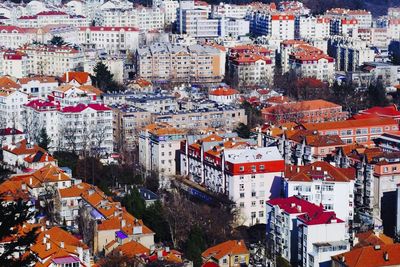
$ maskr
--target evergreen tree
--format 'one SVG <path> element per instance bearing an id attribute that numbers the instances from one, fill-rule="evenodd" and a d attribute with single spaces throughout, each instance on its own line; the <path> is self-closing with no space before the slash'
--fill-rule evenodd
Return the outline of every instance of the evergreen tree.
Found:
<path id="1" fill-rule="evenodd" d="M 107 66 L 102 62 L 101 61 L 97 63 L 93 70 L 95 75 L 92 77 L 97 87 L 98 87 L 103 90 L 109 90 L 108 86 L 109 87 L 114 81 L 113 80 L 113 75 L 109 70 Z"/>
<path id="2" fill-rule="evenodd" d="M 371 106 L 384 106 L 388 105 L 388 100 L 386 96 L 386 92 L 385 88 L 382 83 L 378 83 L 376 84 L 371 84 L 368 88 L 368 90 L 369 102 Z"/>
<path id="3" fill-rule="evenodd" d="M 185 254 L 187 258 L 193 262 L 194 267 L 200 267 L 202 264 L 202 259 L 201 254 L 206 248 L 206 244 L 204 239 L 202 230 L 198 227 L 196 226 L 191 229 L 188 239 L 185 243 Z"/>
<path id="4" fill-rule="evenodd" d="M 144 223 L 151 229 L 156 233 L 155 236 L 155 241 L 158 242 L 167 242 L 171 241 L 171 239 L 169 227 L 168 222 L 167 222 L 164 210 L 160 201 L 158 201 L 146 208 L 143 218 Z"/>
<path id="5" fill-rule="evenodd" d="M 38 143 L 39 146 L 47 151 L 49 148 L 49 147 L 51 140 L 47 133 L 46 129 L 44 128 L 43 127 L 40 131 Z"/>
<path id="6" fill-rule="evenodd" d="M 66 44 L 64 40 L 61 36 L 53 36 L 51 40 L 50 39 L 50 44 L 57 46 L 59 46 L 59 47 Z"/>
<path id="7" fill-rule="evenodd" d="M 2 202 L 2 206 L 0 209 L 0 240 L 9 239 L 12 241 L 3 244 L 3 251 L 0 255 L 0 260 L 1 266 L 15 267 L 20 266 L 30 266 L 34 259 L 32 254 L 27 254 L 28 249 L 35 241 L 37 237 L 37 228 L 33 228 L 25 231 L 21 227 L 34 216 L 34 212 L 31 210 L 32 206 L 21 199 L 14 202 Z M 15 253 L 24 257 L 14 258 Z"/>
<path id="8" fill-rule="evenodd" d="M 132 189 L 131 193 L 126 195 L 122 200 L 121 203 L 126 209 L 126 210 L 134 216 L 139 219 L 142 219 L 146 209 L 145 203 L 143 199 L 141 197 L 139 191 L 135 188 L 133 189 Z"/>
<path id="9" fill-rule="evenodd" d="M 245 124 L 241 123 L 233 130 L 238 134 L 239 137 L 247 139 L 248 138 L 250 138 L 251 132 L 249 126 Z"/>

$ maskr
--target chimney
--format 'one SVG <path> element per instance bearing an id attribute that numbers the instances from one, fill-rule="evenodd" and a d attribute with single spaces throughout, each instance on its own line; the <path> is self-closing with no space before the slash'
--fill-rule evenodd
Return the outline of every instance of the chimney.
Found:
<path id="1" fill-rule="evenodd" d="M 297 205 L 295 203 L 291 203 L 291 208 L 293 208 Z"/>
<path id="2" fill-rule="evenodd" d="M 297 208 L 298 212 L 301 212 L 302 210 L 301 206 L 299 205 L 297 205 Z"/>
<path id="3" fill-rule="evenodd" d="M 47 238 L 45 237 L 43 237 L 43 244 L 46 244 L 47 242 Z"/>
<path id="4" fill-rule="evenodd" d="M 46 251 L 50 250 L 51 248 L 51 243 L 46 243 Z"/>
<path id="5" fill-rule="evenodd" d="M 341 261 L 344 262 L 345 262 L 345 256 L 343 254 L 340 258 Z"/>
<path id="6" fill-rule="evenodd" d="M 389 256 L 387 251 L 385 251 L 383 257 L 384 255 L 384 260 L 387 261 L 389 261 Z"/>
<path id="7" fill-rule="evenodd" d="M 29 182 L 30 185 L 32 185 L 33 181 L 32 177 L 30 177 Z"/>
<path id="8" fill-rule="evenodd" d="M 66 83 L 70 82 L 69 81 L 69 71 L 67 71 L 66 74 Z"/>
<path id="9" fill-rule="evenodd" d="M 374 248 L 374 250 L 380 250 L 381 248 L 381 246 L 379 245 L 375 245 Z"/>
<path id="10" fill-rule="evenodd" d="M 60 247 L 63 248 L 64 248 L 64 242 L 62 240 L 60 243 Z"/>
<path id="11" fill-rule="evenodd" d="M 121 227 L 125 227 L 126 225 L 126 221 L 127 220 L 123 219 L 121 221 Z"/>
<path id="12" fill-rule="evenodd" d="M 24 183 L 21 184 L 21 188 L 24 192 L 27 188 L 26 187 L 26 184 Z"/>

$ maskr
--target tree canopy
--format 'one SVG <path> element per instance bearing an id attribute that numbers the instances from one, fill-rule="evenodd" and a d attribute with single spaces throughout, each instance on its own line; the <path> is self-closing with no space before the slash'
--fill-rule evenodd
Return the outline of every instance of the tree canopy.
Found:
<path id="1" fill-rule="evenodd" d="M 120 91 L 124 90 L 123 86 L 119 84 L 114 80 L 114 76 L 108 68 L 103 62 L 99 61 L 95 66 L 93 70 L 94 74 L 91 78 L 93 80 L 97 87 L 104 91 Z"/>
<path id="2" fill-rule="evenodd" d="M 37 228 L 27 228 L 23 230 L 23 225 L 27 223 L 34 215 L 34 211 L 32 211 L 32 206 L 22 199 L 16 200 L 18 201 L 8 203 L 2 202 L 2 206 L 0 209 L 0 240 L 8 239 L 11 241 L 3 244 L 3 251 L 0 255 L 0 261 L 2 266 L 14 267 L 21 266 L 30 266 L 34 259 L 33 254 L 28 254 L 25 252 L 29 251 L 29 247 L 34 243 L 37 237 Z M 19 255 L 19 258 L 15 258 L 14 255 Z"/>
<path id="3" fill-rule="evenodd" d="M 47 133 L 46 129 L 44 128 L 43 127 L 40 131 L 38 143 L 39 146 L 47 151 L 49 148 L 49 147 L 51 140 Z"/>
<path id="4" fill-rule="evenodd" d="M 66 44 L 64 40 L 61 36 L 53 36 L 51 40 L 50 39 L 50 44 L 57 46 L 61 46 Z"/>

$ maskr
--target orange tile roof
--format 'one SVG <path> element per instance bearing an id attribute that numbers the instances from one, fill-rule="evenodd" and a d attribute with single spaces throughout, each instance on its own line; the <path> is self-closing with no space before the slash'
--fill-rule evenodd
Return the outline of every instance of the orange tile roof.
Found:
<path id="1" fill-rule="evenodd" d="M 32 145 L 28 144 L 26 139 L 24 139 L 13 145 L 4 146 L 3 149 L 4 150 L 13 154 L 18 155 L 24 155 L 33 154 L 39 151 L 46 152 L 45 150 L 41 148 L 36 144 Z"/>
<path id="2" fill-rule="evenodd" d="M 262 113 L 273 113 L 280 109 L 284 109 L 285 111 L 298 112 L 316 110 L 332 108 L 337 108 L 341 106 L 339 105 L 325 100 L 319 99 L 315 100 L 312 100 L 295 102 L 287 103 L 282 104 L 265 108 L 262 111 Z"/>
<path id="3" fill-rule="evenodd" d="M 52 76 L 35 76 L 31 77 L 23 77 L 19 79 L 18 78 L 18 83 L 21 84 L 26 84 L 30 82 L 31 81 L 39 81 L 41 83 L 55 83 L 58 81 Z"/>
<path id="4" fill-rule="evenodd" d="M 67 82 L 67 83 L 73 80 L 77 81 L 77 82 L 82 85 L 88 82 L 90 78 L 90 74 L 86 72 L 68 72 L 68 81 L 67 80 L 66 73 L 62 76 L 61 80 L 64 82 Z"/>
<path id="5" fill-rule="evenodd" d="M 285 177 L 290 181 L 305 181 L 303 182 L 313 181 L 313 179 L 319 179 L 324 176 L 327 181 L 338 182 L 348 182 L 355 179 L 356 173 L 354 168 L 338 168 L 333 166 L 327 162 L 318 161 L 311 164 L 304 166 L 294 167 L 288 164 L 285 169 Z"/>
<path id="6" fill-rule="evenodd" d="M 54 162 L 55 160 L 49 153 L 40 151 L 37 151 L 37 152 L 30 155 L 24 158 L 24 162 L 25 161 L 28 163 L 36 163 L 40 162 L 41 163 L 50 162 Z"/>
<path id="7" fill-rule="evenodd" d="M 10 78 L 6 76 L 2 76 L 1 78 L 0 76 L 0 89 L 17 89 L 21 88 L 21 86 Z"/>
<path id="8" fill-rule="evenodd" d="M 354 249 L 348 252 L 337 255 L 332 257 L 333 260 L 340 263 L 341 266 L 352 267 L 366 267 L 389 266 L 396 266 L 400 265 L 400 243 L 395 244 L 381 245 L 377 247 L 373 246 L 368 246 Z M 386 254 L 386 259 L 384 258 Z"/>
<path id="9" fill-rule="evenodd" d="M 87 93 L 97 94 L 95 95 L 98 96 L 99 96 L 103 94 L 103 91 L 98 88 L 91 85 L 82 85 L 78 88 L 81 90 Z"/>
<path id="10" fill-rule="evenodd" d="M 77 197 L 81 196 L 82 193 L 88 190 L 93 186 L 89 184 L 83 182 L 76 185 L 69 187 L 70 188 L 59 189 L 59 193 L 62 199 L 63 198 L 73 197 Z"/>
<path id="11" fill-rule="evenodd" d="M 150 250 L 141 244 L 133 240 L 131 241 L 119 246 L 116 250 L 121 253 L 122 253 L 122 255 L 129 257 L 134 257 L 140 255 L 144 255 L 142 254 L 148 255 L 150 254 Z"/>
<path id="12" fill-rule="evenodd" d="M 211 95 L 218 96 L 228 96 L 232 95 L 239 94 L 239 91 L 236 90 L 228 87 L 220 87 L 216 89 L 211 91 L 209 94 Z"/>
<path id="13" fill-rule="evenodd" d="M 202 253 L 202 257 L 207 259 L 212 258 L 219 260 L 220 259 L 228 254 L 232 256 L 235 255 L 249 254 L 249 252 L 243 240 L 237 241 L 239 240 L 229 240 L 224 242 L 210 248 L 209 248 Z"/>
<path id="14" fill-rule="evenodd" d="M 358 243 L 353 247 L 359 248 L 357 247 L 361 247 L 373 245 L 385 245 L 392 244 L 394 243 L 393 239 L 389 237 L 382 233 L 373 233 L 375 232 L 371 230 L 366 232 L 361 233 L 357 233 L 356 236 L 358 240 Z"/>
<path id="15" fill-rule="evenodd" d="M 350 120 L 333 122 L 311 123 L 305 123 L 301 125 L 303 125 L 305 129 L 314 130 L 320 130 L 341 129 L 345 128 L 366 127 L 380 126 L 393 125 L 398 125 L 396 121 L 390 118 L 369 118 L 371 119 L 366 119 Z"/>

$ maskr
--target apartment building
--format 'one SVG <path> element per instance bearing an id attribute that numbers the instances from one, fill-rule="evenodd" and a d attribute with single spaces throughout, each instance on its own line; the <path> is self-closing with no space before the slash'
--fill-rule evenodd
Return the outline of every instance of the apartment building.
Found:
<path id="1" fill-rule="evenodd" d="M 44 99 L 54 91 L 59 85 L 58 81 L 52 76 L 34 76 L 32 77 L 24 77 L 17 80 L 17 83 L 21 86 L 19 90 L 31 96 L 38 98 Z"/>
<path id="2" fill-rule="evenodd" d="M 312 46 L 306 45 L 300 45 L 294 49 L 294 50 L 289 56 L 289 63 L 290 69 L 294 71 L 298 76 L 304 77 L 315 78 L 322 81 L 332 81 L 334 77 L 335 71 L 335 59 L 325 54 L 320 50 Z"/>
<path id="3" fill-rule="evenodd" d="M 300 39 L 323 39 L 329 37 L 330 33 L 330 19 L 325 17 L 303 16 L 298 17 L 300 18 L 296 18 L 296 37 Z"/>
<path id="4" fill-rule="evenodd" d="M 26 45 L 17 49 L 17 51 L 25 53 L 28 57 L 29 67 L 29 72 L 27 73 L 38 75 L 43 75 L 62 76 L 65 72 L 72 71 L 76 70 L 83 67 L 84 57 L 82 52 L 68 46 L 63 46 L 59 47 L 50 45 Z"/>
<path id="5" fill-rule="evenodd" d="M 240 220 L 244 225 L 252 225 L 266 222 L 265 211 L 265 202 L 270 199 L 279 196 L 280 192 L 280 179 L 284 166 L 284 162 L 276 147 L 268 147 L 262 148 L 253 146 L 245 140 L 238 138 L 229 138 L 227 139 L 217 135 L 210 135 L 190 144 L 188 141 L 183 141 L 181 147 L 181 170 L 183 175 L 188 175 L 190 179 L 204 186 L 213 192 L 226 195 L 229 199 L 235 202 L 241 213 Z"/>
<path id="6" fill-rule="evenodd" d="M 354 216 L 354 189 L 356 174 L 354 168 L 337 168 L 324 161 L 315 162 L 305 166 L 287 166 L 285 172 L 285 180 L 284 184 L 286 197 L 299 195 L 306 200 L 317 205 L 323 205 L 324 209 L 329 211 L 333 211 L 345 221 L 347 228 L 352 223 Z"/>
<path id="7" fill-rule="evenodd" d="M 344 120 L 348 118 L 348 112 L 344 112 L 341 106 L 331 102 L 324 100 L 319 99 L 315 100 L 309 100 L 305 101 L 293 102 L 271 106 L 266 108 L 262 109 L 262 114 L 265 120 L 275 123 L 281 123 L 294 121 L 297 122 L 301 122 L 314 123 L 330 121 L 340 121 Z"/>
<path id="8" fill-rule="evenodd" d="M 186 129 L 216 128 L 221 128 L 233 130 L 241 123 L 247 124 L 247 116 L 244 109 L 234 106 L 219 105 L 214 103 L 211 107 L 200 107 L 188 110 L 174 111 L 153 114 L 153 120 L 156 122 L 160 122 L 167 123 L 174 126 L 174 127 Z"/>
<path id="9" fill-rule="evenodd" d="M 143 166 L 146 171 L 159 173 L 161 187 L 168 186 L 169 181 L 168 177 L 172 176 L 177 174 L 179 157 L 177 155 L 180 148 L 180 143 L 186 136 L 186 130 L 173 127 L 165 123 L 157 123 L 146 126 L 139 134 L 139 154 L 141 155 L 139 158 L 139 163 Z"/>
<path id="10" fill-rule="evenodd" d="M 294 39 L 295 35 L 295 16 L 290 13 L 285 13 L 273 12 L 258 10 L 254 10 L 249 13 L 247 17 L 250 21 L 250 32 L 258 36 L 264 36 L 262 35 L 270 36 L 279 40 Z"/>
<path id="11" fill-rule="evenodd" d="M 35 15 L 29 16 L 23 16 L 19 17 L 16 21 L 16 25 L 21 27 L 32 28 L 42 27 L 48 25 L 54 25 L 58 24 L 71 25 L 77 27 L 82 27 L 89 26 L 90 22 L 84 16 L 76 15 L 70 15 L 64 12 L 60 11 L 42 11 Z"/>
<path id="12" fill-rule="evenodd" d="M 22 87 L 7 77 L 0 77 L 0 122 L 2 126 L 1 128 L 12 128 L 20 130 L 24 129 L 23 128 L 24 120 L 22 111 L 23 109 L 23 105 L 28 102 L 29 95 L 18 90 Z"/>
<path id="13" fill-rule="evenodd" d="M 302 40 L 296 40 L 293 39 L 289 40 L 285 40 L 280 43 L 280 63 L 282 70 L 283 73 L 289 72 L 290 68 L 289 59 L 290 55 L 294 52 L 297 47 L 301 45 L 308 45 L 308 43 Z"/>
<path id="14" fill-rule="evenodd" d="M 375 58 L 375 52 L 369 45 L 366 41 L 359 40 L 352 38 L 348 38 L 336 36 L 332 37 L 328 40 L 328 55 L 334 58 L 336 63 L 336 70 L 347 71 L 355 71 L 360 66 L 366 62 L 373 62 Z"/>
<path id="15" fill-rule="evenodd" d="M 101 49 L 105 50 L 108 54 L 117 54 L 121 52 L 126 53 L 132 51 L 136 51 L 138 47 L 139 43 L 139 31 L 137 28 L 129 27 L 112 27 L 92 26 L 90 27 L 80 27 L 78 34 L 79 43 L 85 45 L 94 45 L 96 49 Z"/>
<path id="16" fill-rule="evenodd" d="M 29 59 L 27 54 L 23 52 L 12 50 L 8 50 L 0 52 L 0 69 L 1 75 L 6 75 L 18 78 L 27 77 L 30 72 L 30 64 Z"/>
<path id="17" fill-rule="evenodd" d="M 225 74 L 225 52 L 217 48 L 206 45 L 191 45 L 189 46 L 165 43 L 154 43 L 149 46 L 138 49 L 136 59 L 137 57 L 138 74 L 140 77 L 157 82 L 167 81 L 172 82 L 189 82 L 193 81 L 200 82 L 220 82 L 223 78 Z"/>
<path id="18" fill-rule="evenodd" d="M 234 18 L 241 19 L 246 17 L 246 15 L 250 8 L 248 5 L 238 5 L 220 2 L 218 5 L 213 5 L 212 10 L 212 12 L 211 16 L 214 17 L 221 17 Z"/>
<path id="19" fill-rule="evenodd" d="M 280 255 L 294 266 L 302 266 L 302 261 L 299 253 L 302 248 L 303 242 L 299 234 L 303 232 L 302 226 L 299 223 L 299 216 L 317 217 L 321 213 L 328 213 L 320 206 L 312 203 L 298 196 L 293 196 L 286 198 L 279 198 L 267 201 L 266 203 L 267 225 L 267 249 L 274 254 Z M 344 239 L 337 241 L 337 238 L 320 236 L 318 241 L 314 239 L 315 249 L 312 254 L 313 258 L 313 263 L 307 266 L 312 266 L 329 261 L 328 257 L 348 250 L 350 245 Z M 326 242 L 318 244 L 320 240 Z M 343 235 L 343 232 L 338 234 Z"/>
<path id="20" fill-rule="evenodd" d="M 268 85 L 272 82 L 274 70 L 274 53 L 270 50 L 264 47 L 248 45 L 243 45 L 234 47 L 229 50 L 228 65 L 228 76 L 232 86 L 236 87 L 248 87 L 264 85 Z"/>
<path id="21" fill-rule="evenodd" d="M 33 100 L 24 105 L 24 115 L 30 123 L 32 129 L 26 129 L 32 134 L 39 132 L 40 128 L 45 128 L 51 140 L 50 146 L 51 150 L 64 149 L 81 153 L 104 154 L 109 154 L 113 152 L 113 131 L 112 122 L 113 118 L 111 109 L 104 105 L 100 104 L 80 104 L 73 106 L 66 106 L 62 107 L 59 102 L 39 100 Z"/>
<path id="22" fill-rule="evenodd" d="M 114 146 L 117 151 L 127 150 L 128 151 L 132 150 L 137 147 L 139 133 L 141 129 L 150 124 L 152 120 L 151 113 L 148 111 L 129 105 L 113 105 L 109 107 L 111 107 L 113 111 L 113 124 Z"/>
<path id="23" fill-rule="evenodd" d="M 331 264 L 331 257 L 339 253 L 342 253 L 348 251 L 350 247 L 344 221 L 337 217 L 334 212 L 326 211 L 322 212 L 318 212 L 312 215 L 310 214 L 305 214 L 298 216 L 297 223 L 299 231 L 298 238 L 299 243 L 298 262 L 298 266 L 307 267 L 315 267 L 327 265 Z"/>
<path id="24" fill-rule="evenodd" d="M 359 119 L 334 122 L 310 123 L 306 123 L 302 125 L 306 130 L 314 130 L 318 132 L 323 135 L 339 135 L 343 142 L 347 144 L 357 143 L 359 144 L 372 145 L 374 139 L 385 133 L 390 133 L 398 131 L 398 123 L 392 119 L 388 118 L 368 118 L 366 119 Z"/>

